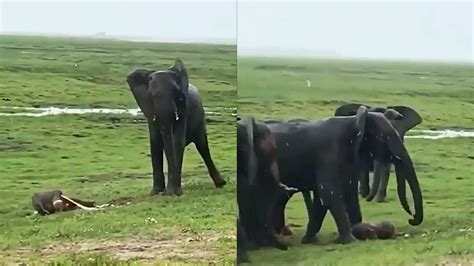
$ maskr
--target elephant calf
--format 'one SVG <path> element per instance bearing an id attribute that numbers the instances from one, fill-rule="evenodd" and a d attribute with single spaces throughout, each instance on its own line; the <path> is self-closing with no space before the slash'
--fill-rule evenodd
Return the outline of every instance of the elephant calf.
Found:
<path id="1" fill-rule="evenodd" d="M 32 197 L 32 204 L 34 209 L 41 215 L 49 215 L 61 211 L 70 211 L 79 208 L 88 210 L 95 209 L 95 201 L 85 201 L 78 199 L 74 198 L 70 198 L 64 195 L 61 190 L 53 190 L 44 192 L 34 193 Z"/>
<path id="2" fill-rule="evenodd" d="M 168 70 L 158 71 L 146 69 L 137 69 L 127 77 L 127 82 L 139 107 L 147 120 L 149 132 L 152 165 L 153 171 L 153 186 L 150 194 L 155 195 L 163 192 L 167 195 L 178 196 L 182 195 L 181 177 L 183 157 L 185 148 L 189 143 L 193 142 L 204 161 L 215 186 L 219 188 L 227 184 L 213 163 L 209 149 L 205 123 L 205 114 L 197 88 L 188 82 L 188 75 L 182 61 L 178 59 Z M 163 170 L 163 149 L 168 163 L 168 183 L 165 189 L 165 180 Z"/>
<path id="3" fill-rule="evenodd" d="M 361 223 L 357 224 L 352 227 L 352 233 L 357 239 L 362 240 L 366 240 L 371 239 L 369 240 L 379 239 L 383 240 L 387 239 L 391 239 L 395 237 L 395 226 L 391 223 L 387 221 L 383 221 L 375 224 L 369 223 Z"/>

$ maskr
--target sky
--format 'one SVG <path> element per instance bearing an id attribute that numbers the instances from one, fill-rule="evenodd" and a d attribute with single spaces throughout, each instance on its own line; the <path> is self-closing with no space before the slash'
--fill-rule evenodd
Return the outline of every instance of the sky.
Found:
<path id="1" fill-rule="evenodd" d="M 450 61 L 473 61 L 473 1 L 437 1 L 397 1 L 393 2 L 379 1 L 334 1 L 278 2 L 262 1 L 258 2 L 240 1 L 238 7 L 238 55 L 264 54 L 269 55 L 286 55 L 386 59 Z"/>
<path id="2" fill-rule="evenodd" d="M 28 0 L 0 0 L 0 33 L 35 33 L 81 35 L 92 35 L 99 32 L 104 32 L 110 36 L 119 36 L 127 39 L 161 41 L 237 43 L 239 55 L 256 55 L 338 57 L 354 58 L 453 61 L 474 62 L 473 41 L 473 2 L 448 0 L 434 2 L 422 0 L 407 1 L 401 0 L 392 1 L 336 0 L 332 1 L 308 0 L 304 1 L 238 0 L 238 8 L 235 0 L 183 0 L 165 1 L 155 0 L 147 2 L 127 0 L 64 0 L 60 1 Z"/>
<path id="3" fill-rule="evenodd" d="M 34 33 L 80 35 L 92 35 L 102 31 L 111 36 L 126 36 L 132 39 L 152 39 L 156 41 L 211 42 L 236 43 L 236 0 L 220 1 L 213 0 L 203 1 L 133 1 L 127 0 L 103 1 L 66 1 L 22 1 L 0 0 L 1 15 L 0 24 L 1 33 Z"/>

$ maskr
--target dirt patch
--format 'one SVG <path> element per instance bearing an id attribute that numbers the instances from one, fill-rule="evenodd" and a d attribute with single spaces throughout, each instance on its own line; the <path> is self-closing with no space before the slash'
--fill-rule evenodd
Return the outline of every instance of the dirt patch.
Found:
<path id="1" fill-rule="evenodd" d="M 470 266 L 474 265 L 474 258 L 458 258 L 454 257 L 452 258 L 444 258 L 437 261 L 428 263 L 424 262 L 420 262 L 415 264 L 415 266 L 433 265 L 440 266 L 462 266 L 467 265 L 465 266 Z"/>
<path id="2" fill-rule="evenodd" d="M 31 142 L 21 141 L 23 140 L 18 140 L 12 137 L 7 137 L 5 138 L 0 138 L 0 152 L 24 152 L 28 150 L 28 145 L 32 143 Z"/>
<path id="3" fill-rule="evenodd" d="M 0 259 L 17 263 L 25 262 L 26 258 L 31 257 L 37 257 L 43 262 L 50 262 L 60 256 L 69 255 L 72 257 L 84 254 L 91 257 L 99 255 L 109 256 L 117 260 L 122 261 L 134 260 L 144 264 L 151 264 L 163 261 L 185 261 L 188 263 L 199 262 L 214 263 L 219 261 L 218 244 L 219 237 L 213 232 L 204 232 L 200 233 L 192 232 L 182 232 L 177 239 L 158 237 L 139 237 L 111 240 L 92 240 L 66 241 L 62 243 L 57 243 L 38 248 L 25 247 L 0 255 Z"/>
<path id="4" fill-rule="evenodd" d="M 118 198 L 112 199 L 112 200 L 108 202 L 108 204 L 120 206 L 121 205 L 130 205 L 131 203 L 134 199 L 133 197 L 120 197 Z"/>

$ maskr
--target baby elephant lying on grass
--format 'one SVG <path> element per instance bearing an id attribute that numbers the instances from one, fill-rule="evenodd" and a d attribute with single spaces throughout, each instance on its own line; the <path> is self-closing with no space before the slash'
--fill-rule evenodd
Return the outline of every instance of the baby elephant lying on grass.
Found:
<path id="1" fill-rule="evenodd" d="M 78 208 L 85 210 L 99 210 L 107 205 L 96 206 L 94 201 L 85 201 L 74 198 L 70 198 L 64 195 L 61 190 L 53 190 L 51 191 L 42 192 L 38 193 L 34 193 L 32 197 L 32 204 L 37 213 L 41 215 L 49 215 L 61 211 L 69 211 L 74 210 Z"/>
<path id="2" fill-rule="evenodd" d="M 360 223 L 352 226 L 352 234 L 359 240 L 368 240 L 379 239 L 383 240 L 387 239 L 391 239 L 395 237 L 395 228 L 393 224 L 387 221 L 383 221 L 375 224 L 369 223 Z"/>

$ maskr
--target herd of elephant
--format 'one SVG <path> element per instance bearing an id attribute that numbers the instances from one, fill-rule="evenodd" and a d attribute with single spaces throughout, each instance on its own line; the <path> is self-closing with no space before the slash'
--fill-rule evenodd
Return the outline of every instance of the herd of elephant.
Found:
<path id="1" fill-rule="evenodd" d="M 336 242 L 347 243 L 355 241 L 352 229 L 363 221 L 359 203 L 359 193 L 369 201 L 374 199 L 378 202 L 386 201 L 386 191 L 392 164 L 395 169 L 398 197 L 403 208 L 412 217 L 408 224 L 419 225 L 423 220 L 423 206 L 421 189 L 409 154 L 404 144 L 404 137 L 407 131 L 421 123 L 422 119 L 416 111 L 405 106 L 372 107 L 360 104 L 345 104 L 336 109 L 334 117 L 316 121 L 303 119 L 256 121 L 252 116 L 237 120 L 237 201 L 238 205 L 237 230 L 237 252 L 238 262 L 248 261 L 247 250 L 250 244 L 254 246 L 272 246 L 286 251 L 287 246 L 278 240 L 276 234 L 291 235 L 291 231 L 285 224 L 285 207 L 292 195 L 302 192 L 308 215 L 308 224 L 302 243 L 314 243 L 328 209 L 335 221 L 339 235 Z M 127 82 L 137 103 L 147 120 L 149 132 L 153 182 L 151 195 L 163 193 L 169 196 L 178 196 L 182 195 L 181 174 L 185 147 L 192 142 L 202 157 L 215 186 L 220 188 L 227 184 L 214 164 L 209 149 L 206 130 L 204 109 L 197 88 L 190 84 L 184 64 L 179 58 L 168 70 L 137 69 L 127 77 Z M 414 213 L 410 210 L 406 195 L 406 182 L 412 190 Z M 168 162 L 168 182 L 166 186 L 163 169 L 163 150 Z M 373 183 L 369 185 L 369 172 L 373 172 Z"/>
<path id="2" fill-rule="evenodd" d="M 414 109 L 404 106 L 374 107 L 358 104 L 345 104 L 336 109 L 334 117 L 312 122 L 305 119 L 255 121 L 251 116 L 238 120 L 237 163 L 237 194 L 239 211 L 237 221 L 237 257 L 239 263 L 248 261 L 247 250 L 249 246 L 272 246 L 285 251 L 288 247 L 277 239 L 276 234 L 291 235 L 291 231 L 285 224 L 285 207 L 292 195 L 297 192 L 302 192 L 308 215 L 308 222 L 306 232 L 301 241 L 305 244 L 314 242 L 328 210 L 335 220 L 339 236 L 335 241 L 343 244 L 356 241 L 352 229 L 363 222 L 359 202 L 358 192 L 370 202 L 375 197 L 378 202 L 386 201 L 386 192 L 391 166 L 395 168 L 398 197 L 403 208 L 412 218 L 408 220 L 410 225 L 419 225 L 423 220 L 423 205 L 421 189 L 409 154 L 404 144 L 404 134 L 423 120 Z M 406 195 L 406 182 L 411 189 L 414 205 L 414 214 L 410 209 Z M 369 185 L 369 174 L 372 170 L 374 174 L 372 186 Z"/>

